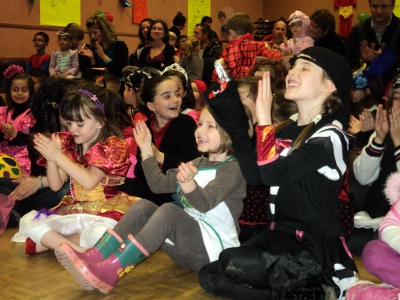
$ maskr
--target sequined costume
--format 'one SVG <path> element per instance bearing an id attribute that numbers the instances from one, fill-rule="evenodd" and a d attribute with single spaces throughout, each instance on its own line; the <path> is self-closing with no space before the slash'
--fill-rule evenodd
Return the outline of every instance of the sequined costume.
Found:
<path id="1" fill-rule="evenodd" d="M 118 185 L 122 182 L 130 164 L 129 159 L 129 146 L 125 141 L 115 136 L 111 136 L 104 140 L 99 142 L 92 147 L 80 158 L 72 136 L 69 132 L 62 132 L 58 134 L 62 144 L 62 152 L 74 163 L 78 164 L 83 168 L 88 169 L 93 166 L 104 172 L 104 179 L 94 188 L 90 190 L 86 190 L 75 181 L 70 179 L 71 188 L 68 194 L 62 198 L 60 202 L 54 209 L 57 213 L 57 215 L 46 216 L 42 215 L 34 221 L 37 211 L 32 211 L 26 215 L 21 219 L 19 232 L 14 236 L 12 240 L 18 242 L 24 241 L 27 236 L 38 243 L 40 239 L 30 235 L 32 229 L 44 225 L 65 235 L 81 232 L 94 225 L 99 224 L 112 228 L 116 223 L 125 213 L 129 208 L 138 198 L 130 196 L 118 190 Z M 46 163 L 42 157 L 38 162 L 40 165 Z"/>
<path id="2" fill-rule="evenodd" d="M 25 103 L 21 104 L 14 104 L 14 109 L 9 109 L 9 107 L 5 106 L 0 107 L 0 121 L 5 123 L 12 124 L 17 131 L 17 136 L 6 139 L 3 138 L 4 134 L 0 134 L 0 152 L 14 157 L 19 163 L 22 170 L 22 174 L 26 177 L 30 176 L 31 168 L 31 163 L 29 158 L 29 154 L 27 149 L 28 137 L 30 130 L 36 122 L 34 117 L 29 108 L 29 103 Z"/>

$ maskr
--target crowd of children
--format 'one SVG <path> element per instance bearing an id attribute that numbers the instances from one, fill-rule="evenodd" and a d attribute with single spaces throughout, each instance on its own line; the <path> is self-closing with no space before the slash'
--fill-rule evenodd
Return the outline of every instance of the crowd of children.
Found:
<path id="1" fill-rule="evenodd" d="M 82 28 L 72 22 L 57 33 L 58 49 L 46 55 L 49 36 L 43 32 L 35 33 L 33 41 L 36 53 L 30 57 L 26 69 L 12 64 L 5 72 L 6 106 L 0 106 L 0 152 L 11 156 L 20 166 L 23 178 L 0 178 L 0 234 L 4 229 L 10 216 L 20 217 L 19 230 L 11 240 L 25 243 L 28 255 L 54 249 L 59 261 L 84 289 L 109 293 L 121 278 L 157 250 L 162 249 L 179 265 L 199 273 L 200 285 L 210 294 L 233 299 L 290 299 L 306 297 L 361 299 L 362 291 L 377 288 L 388 294 L 400 293 L 397 267 L 400 261 L 399 248 L 398 175 L 392 176 L 391 189 L 385 196 L 383 188 L 390 174 L 398 171 L 400 144 L 400 74 L 385 86 L 381 78 L 394 62 L 389 50 L 379 51 L 380 60 L 352 71 L 345 57 L 326 48 L 316 46 L 308 33 L 311 18 L 297 9 L 287 20 L 292 38 L 285 36 L 286 23 L 280 19 L 281 34 L 267 45 L 253 38 L 253 23 L 248 14 L 237 13 L 227 19 L 224 30 L 230 42 L 221 51 L 208 86 L 203 80 L 204 34 L 184 36 L 179 33 L 186 25 L 186 18 L 178 11 L 179 21 L 168 34 L 166 21 L 147 18 L 140 23 L 139 32 L 141 44 L 129 58 L 127 45 L 118 39 L 110 22 L 101 17 L 88 18 L 86 25 L 92 40 L 86 45 Z M 353 222 L 359 227 L 379 229 L 379 240 L 365 241 L 359 253 L 367 270 L 392 286 L 377 286 L 357 279 L 357 270 L 351 253 Z M 283 276 L 295 270 L 296 276 Z"/>

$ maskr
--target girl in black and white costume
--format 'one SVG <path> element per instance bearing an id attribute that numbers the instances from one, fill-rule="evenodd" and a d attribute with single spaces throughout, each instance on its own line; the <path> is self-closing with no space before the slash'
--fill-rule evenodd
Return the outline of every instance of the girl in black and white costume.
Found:
<path id="1" fill-rule="evenodd" d="M 271 112 L 272 100 L 269 74 L 265 74 L 259 84 L 259 92 L 256 102 L 256 109 L 258 124 L 256 128 L 257 140 L 257 154 L 252 151 L 250 140 L 246 134 L 246 117 L 238 96 L 231 98 L 229 103 L 211 99 L 209 103 L 215 113 L 217 120 L 231 136 L 234 149 L 243 173 L 249 184 L 256 185 L 262 183 L 270 187 L 270 230 L 251 239 L 239 248 L 225 250 L 221 254 L 218 261 L 205 266 L 200 272 L 200 284 L 206 291 L 218 296 L 235 299 L 273 299 L 286 296 L 281 294 L 292 290 L 290 284 L 298 284 L 301 280 L 312 281 L 312 276 L 316 276 L 335 291 L 333 297 L 342 298 L 349 285 L 358 279 L 355 276 L 356 268 L 343 236 L 342 226 L 337 212 L 339 203 L 338 197 L 347 167 L 348 153 L 352 139 L 342 129 L 342 124 L 347 127 L 349 114 L 343 104 L 350 95 L 352 78 L 351 70 L 346 60 L 328 49 L 317 47 L 309 47 L 290 60 L 292 67 L 286 79 L 286 87 L 285 98 L 296 102 L 299 112 L 276 128 L 272 124 Z M 284 287 L 282 277 L 287 274 L 277 267 L 279 259 L 289 261 L 288 254 L 295 256 L 295 248 L 310 253 L 317 264 L 316 273 L 309 272 L 312 268 L 305 269 L 301 272 L 290 266 L 286 269 L 291 276 L 286 277 L 288 284 Z M 274 256 L 270 253 L 280 253 Z M 273 281 L 275 275 L 278 280 Z"/>

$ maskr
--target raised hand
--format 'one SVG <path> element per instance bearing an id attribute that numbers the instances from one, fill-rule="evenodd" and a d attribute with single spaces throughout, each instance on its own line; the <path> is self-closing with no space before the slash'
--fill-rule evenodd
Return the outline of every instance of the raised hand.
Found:
<path id="1" fill-rule="evenodd" d="M 350 118 L 348 132 L 353 135 L 354 135 L 361 131 L 362 126 L 362 122 L 352 115 L 350 115 Z"/>
<path id="2" fill-rule="evenodd" d="M 400 144 L 400 107 L 396 106 L 393 106 L 391 110 L 391 114 L 389 115 L 390 129 L 390 134 L 393 141 L 395 147 L 399 146 Z"/>
<path id="3" fill-rule="evenodd" d="M 362 113 L 361 113 L 359 117 L 361 122 L 361 132 L 364 132 L 372 130 L 375 128 L 375 120 L 373 116 L 371 111 L 368 109 L 364 109 Z"/>
<path id="4" fill-rule="evenodd" d="M 85 46 L 81 47 L 83 46 L 78 46 L 78 48 L 79 54 L 80 54 L 87 57 L 92 58 L 94 58 L 94 55 L 92 50 L 85 45 Z"/>
<path id="5" fill-rule="evenodd" d="M 259 81 L 258 86 L 258 92 L 256 100 L 256 113 L 258 121 L 258 125 L 271 125 L 272 123 L 271 112 L 273 96 L 272 94 L 271 87 L 270 72 L 265 72 L 262 77 L 262 80 Z"/>
<path id="6" fill-rule="evenodd" d="M 389 123 L 388 119 L 387 112 L 386 110 L 383 110 L 383 106 L 379 103 L 377 110 L 375 121 L 375 131 L 376 133 L 375 142 L 379 144 L 383 144 L 384 141 L 386 136 L 389 131 Z"/>
<path id="7" fill-rule="evenodd" d="M 360 55 L 363 62 L 372 62 L 380 53 L 380 51 L 378 51 L 374 50 L 375 46 L 375 43 L 371 42 L 369 45 L 368 41 L 365 40 L 360 43 Z"/>
<path id="8" fill-rule="evenodd" d="M 101 59 L 106 60 L 105 57 L 106 55 L 104 51 L 102 46 L 97 41 L 95 44 L 95 51 Z"/>
<path id="9" fill-rule="evenodd" d="M 33 141 L 35 145 L 35 149 L 40 152 L 43 156 L 49 162 L 55 162 L 60 154 L 62 155 L 61 148 L 61 142 L 57 134 L 53 133 L 51 137 L 52 138 L 49 138 L 40 133 L 39 133 L 34 136 L 34 137 Z"/>
<path id="10" fill-rule="evenodd" d="M 152 155 L 153 154 L 152 145 L 151 141 L 152 139 L 151 133 L 146 124 L 144 121 L 138 120 L 135 124 L 135 128 L 134 126 L 133 132 L 135 139 L 135 140 L 141 151 L 143 157 L 150 154 Z"/>

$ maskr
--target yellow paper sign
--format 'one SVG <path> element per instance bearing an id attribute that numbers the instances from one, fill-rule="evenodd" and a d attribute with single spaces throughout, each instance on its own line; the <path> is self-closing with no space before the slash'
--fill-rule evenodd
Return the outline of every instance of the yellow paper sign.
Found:
<path id="1" fill-rule="evenodd" d="M 80 26 L 81 18 L 81 9 L 80 0 L 40 0 L 40 25 L 61 26 L 63 27 L 70 23 L 76 23 Z"/>
<path id="2" fill-rule="evenodd" d="M 396 0 L 395 3 L 395 7 L 393 13 L 398 17 L 400 17 L 400 0 Z"/>
<path id="3" fill-rule="evenodd" d="M 192 36 L 196 24 L 200 23 L 202 18 L 205 16 L 210 16 L 210 0 L 188 0 L 188 17 L 187 32 L 188 36 Z"/>

